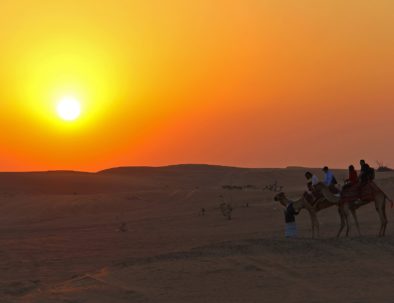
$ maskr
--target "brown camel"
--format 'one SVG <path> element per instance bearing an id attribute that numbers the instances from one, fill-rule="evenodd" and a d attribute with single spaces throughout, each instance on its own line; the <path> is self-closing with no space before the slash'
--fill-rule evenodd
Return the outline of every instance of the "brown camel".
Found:
<path id="1" fill-rule="evenodd" d="M 337 206 L 338 210 L 341 220 L 341 225 L 345 226 L 345 223 L 348 218 L 342 214 L 342 210 L 338 207 L 339 203 L 339 198 L 333 194 L 329 190 L 323 183 L 320 184 L 326 188 L 323 189 L 327 189 L 328 193 L 327 194 L 331 199 L 327 199 L 325 195 L 313 203 L 312 197 L 305 192 L 302 197 L 296 201 L 291 201 L 287 199 L 284 193 L 280 193 L 275 196 L 275 201 L 280 201 L 282 205 L 286 206 L 290 202 L 292 202 L 294 207 L 297 212 L 304 208 L 307 209 L 310 214 L 312 223 L 312 237 L 314 237 L 315 228 L 319 236 L 319 223 L 316 214 L 320 211 L 328 208 L 333 206 Z M 359 235 L 360 231 L 357 217 L 354 209 L 350 209 L 351 212 L 356 224 Z"/>
<path id="2" fill-rule="evenodd" d="M 302 209 L 306 209 L 310 215 L 312 227 L 312 238 L 316 237 L 315 236 L 315 230 L 318 236 L 319 234 L 319 223 L 317 219 L 316 212 L 316 211 L 312 206 L 304 197 L 304 196 L 299 199 L 295 201 L 289 200 L 283 192 L 281 192 L 276 195 L 275 195 L 274 199 L 275 201 L 279 201 L 282 205 L 286 207 L 289 203 L 292 203 L 295 211 L 299 213 Z"/>
<path id="3" fill-rule="evenodd" d="M 338 195 L 333 194 L 325 184 L 321 182 L 320 182 L 314 186 L 316 190 L 320 192 L 325 198 L 325 199 L 334 203 L 338 206 L 338 212 L 340 216 L 341 223 L 340 228 L 337 234 L 338 238 L 346 225 L 346 236 L 348 236 L 350 232 L 350 226 L 348 218 L 348 212 L 350 211 L 354 219 L 356 226 L 358 234 L 361 235 L 358 219 L 356 212 L 357 207 L 358 208 L 356 203 L 354 202 L 349 203 L 349 207 L 347 209 L 345 214 L 345 209 L 342 208 L 344 207 L 340 207 L 340 196 Z M 360 205 L 361 207 L 361 202 Z"/>
<path id="4" fill-rule="evenodd" d="M 369 199 L 361 200 L 357 198 L 347 203 L 340 203 L 340 197 L 333 194 L 330 191 L 323 183 L 319 183 L 314 187 L 321 192 L 325 198 L 333 203 L 337 203 L 339 207 L 338 206 L 339 213 L 341 217 L 341 225 L 337 235 L 339 237 L 346 224 L 347 229 L 346 232 L 346 236 L 348 236 L 350 231 L 350 226 L 348 218 L 349 212 L 351 212 L 355 220 L 358 232 L 360 234 L 359 224 L 357 218 L 356 211 L 358 208 L 371 202 L 375 202 L 375 208 L 379 215 L 380 220 L 381 224 L 378 235 L 381 237 L 385 235 L 386 228 L 388 222 L 386 214 L 386 201 L 390 201 L 392 206 L 393 203 L 382 190 L 380 190 L 373 182 L 373 186 L 377 189 L 372 191 L 372 197 Z"/>

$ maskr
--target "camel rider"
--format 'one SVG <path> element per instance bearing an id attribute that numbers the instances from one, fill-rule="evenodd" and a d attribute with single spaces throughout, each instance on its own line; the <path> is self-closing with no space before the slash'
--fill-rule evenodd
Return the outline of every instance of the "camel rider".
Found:
<path id="1" fill-rule="evenodd" d="M 308 193 L 312 195 L 313 197 L 317 198 L 318 196 L 318 195 L 314 187 L 316 185 L 319 183 L 319 180 L 317 176 L 308 171 L 305 173 L 305 177 L 307 180 L 307 189 Z"/>
<path id="2" fill-rule="evenodd" d="M 354 167 L 353 165 L 350 165 L 348 169 L 349 169 L 349 178 L 347 179 L 347 183 L 352 184 L 350 185 L 354 185 L 357 184 L 358 180 L 358 177 L 357 172 Z"/>
<path id="3" fill-rule="evenodd" d="M 324 181 L 323 181 L 326 186 L 334 193 L 338 193 L 339 191 L 336 186 L 338 183 L 334 175 L 330 169 L 326 166 L 322 169 L 325 175 Z"/>
<path id="4" fill-rule="evenodd" d="M 369 166 L 365 161 L 366 160 L 360 160 L 360 164 L 361 168 L 359 176 L 359 178 L 361 185 L 364 185 L 370 181 L 371 181 L 374 179 L 375 175 L 374 169 Z"/>
<path id="5" fill-rule="evenodd" d="M 309 185 L 315 186 L 318 182 L 319 184 L 319 180 L 317 176 L 308 171 L 308 172 L 305 173 L 305 177 L 308 181 L 307 186 L 309 190 Z"/>
<path id="6" fill-rule="evenodd" d="M 345 183 L 343 187 L 342 186 L 342 191 L 346 190 L 357 184 L 358 184 L 359 179 L 358 178 L 357 171 L 356 171 L 354 166 L 352 165 L 350 165 L 348 169 L 349 173 L 349 175 L 348 179 L 345 180 Z"/>

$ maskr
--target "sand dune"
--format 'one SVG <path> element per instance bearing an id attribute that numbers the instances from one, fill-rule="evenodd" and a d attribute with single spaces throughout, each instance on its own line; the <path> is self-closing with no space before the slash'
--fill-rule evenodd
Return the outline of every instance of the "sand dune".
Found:
<path id="1" fill-rule="evenodd" d="M 158 168 L 117 168 L 93 174 L 74 172 L 0 173 L 0 302 L 203 302 L 388 302 L 392 299 L 391 282 L 394 275 L 392 256 L 394 251 L 394 232 L 391 224 L 384 239 L 377 238 L 378 217 L 372 204 L 360 209 L 359 215 L 363 236 L 346 239 L 334 239 L 339 220 L 335 209 L 328 209 L 319 214 L 321 225 L 321 239 L 310 240 L 310 223 L 307 214 L 301 213 L 297 218 L 301 239 L 291 240 L 283 239 L 283 216 L 281 208 L 271 200 L 274 193 L 263 188 L 276 180 L 292 198 L 299 196 L 304 189 L 303 168 L 275 169 L 248 169 L 198 165 L 184 165 Z M 388 194 L 394 197 L 394 173 L 377 174 L 377 181 Z M 223 217 L 218 207 L 223 200 L 235 207 L 231 222 Z M 245 186 L 254 185 L 240 190 L 224 190 L 223 185 Z M 206 208 L 206 216 L 198 216 L 202 207 Z M 393 221 L 392 211 L 388 211 L 389 221 Z M 344 175 L 346 171 L 335 171 L 338 176 Z M 126 232 L 118 231 L 122 225 Z"/>

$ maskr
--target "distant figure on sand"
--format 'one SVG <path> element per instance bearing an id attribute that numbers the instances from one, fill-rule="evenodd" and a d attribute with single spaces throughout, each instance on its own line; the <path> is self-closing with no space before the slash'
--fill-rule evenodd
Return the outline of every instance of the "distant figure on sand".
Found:
<path id="1" fill-rule="evenodd" d="M 292 202 L 288 201 L 286 204 L 285 200 L 279 200 L 281 204 L 285 209 L 284 211 L 285 221 L 285 237 L 288 238 L 292 238 L 297 237 L 297 229 L 295 219 L 295 215 L 298 215 L 299 212 L 296 211 L 294 207 Z"/>

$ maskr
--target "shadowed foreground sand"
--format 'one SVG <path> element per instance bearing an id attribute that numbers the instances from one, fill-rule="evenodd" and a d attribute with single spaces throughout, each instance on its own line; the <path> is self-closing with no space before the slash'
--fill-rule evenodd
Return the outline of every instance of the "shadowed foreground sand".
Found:
<path id="1" fill-rule="evenodd" d="M 363 237 L 334 239 L 339 220 L 335 209 L 329 209 L 319 214 L 321 225 L 321 239 L 310 240 L 310 223 L 306 212 L 297 217 L 301 238 L 290 240 L 283 239 L 283 215 L 281 209 L 272 200 L 274 193 L 263 189 L 267 185 L 277 180 L 291 197 L 298 197 L 303 191 L 303 169 L 243 169 L 202 166 L 175 166 L 155 169 L 145 168 L 119 169 L 93 174 L 63 172 L 24 174 L 0 174 L 0 302 L 66 302 L 70 303 L 95 302 L 326 302 L 390 302 L 392 298 L 392 281 L 394 277 L 394 235 L 392 224 L 388 225 L 387 237 L 382 239 L 375 236 L 379 228 L 378 217 L 372 204 L 358 211 Z M 390 196 L 394 196 L 394 173 L 379 174 L 377 181 Z M 229 221 L 222 216 L 218 208 L 223 199 L 234 207 L 233 219 Z M 244 190 L 225 190 L 222 185 L 254 185 Z M 197 215 L 203 206 L 207 211 L 205 216 Z M 393 222 L 392 211 L 388 208 L 388 219 Z M 127 232 L 117 231 L 123 222 Z M 336 171 L 339 177 L 346 172 Z"/>
<path id="2" fill-rule="evenodd" d="M 326 240 L 314 241 L 305 239 L 288 241 L 276 239 L 249 240 L 229 242 L 193 249 L 189 251 L 173 253 L 150 258 L 130 259 L 116 265 L 70 279 L 27 297 L 26 302 L 263 302 L 388 302 L 392 297 L 392 292 L 394 241 L 393 237 L 383 240 L 369 237 L 360 239 L 346 240 Z"/>

